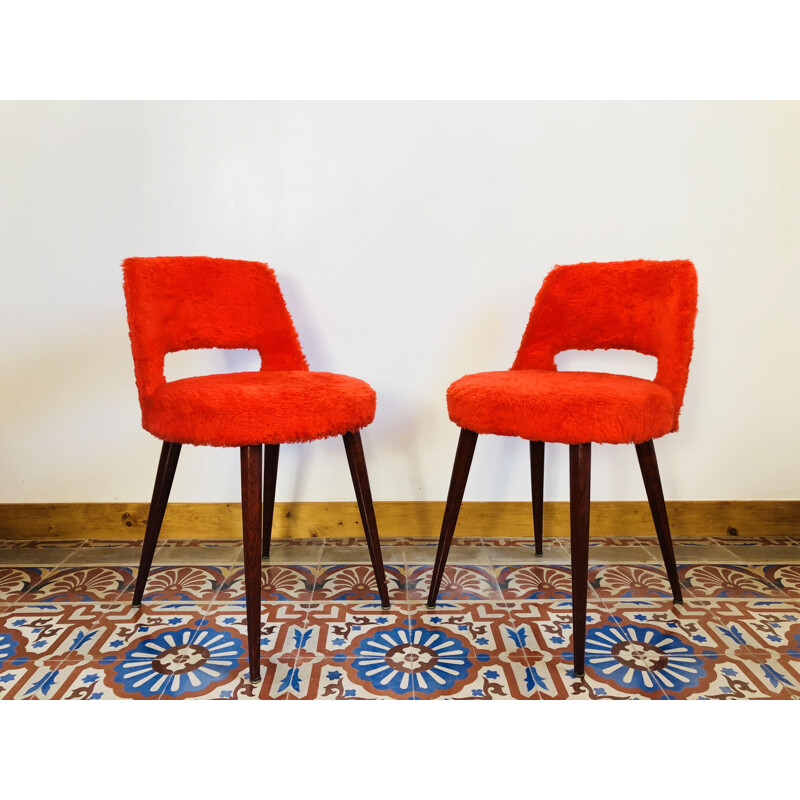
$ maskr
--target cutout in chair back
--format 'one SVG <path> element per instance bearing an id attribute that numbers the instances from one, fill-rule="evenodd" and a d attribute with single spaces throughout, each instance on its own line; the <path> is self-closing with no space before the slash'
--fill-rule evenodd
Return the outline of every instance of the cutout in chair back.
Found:
<path id="1" fill-rule="evenodd" d="M 257 350 L 247 349 L 203 348 L 204 349 L 182 350 L 166 354 L 164 362 L 164 374 L 167 382 L 193 377 L 208 375 L 261 371 L 261 359 Z"/>
<path id="2" fill-rule="evenodd" d="M 576 350 L 564 350 L 555 356 L 556 367 L 560 371 L 573 371 L 618 374 L 630 376 L 653 381 L 656 375 L 658 366 L 658 361 L 656 357 L 640 353 L 632 350 L 612 349 Z"/>

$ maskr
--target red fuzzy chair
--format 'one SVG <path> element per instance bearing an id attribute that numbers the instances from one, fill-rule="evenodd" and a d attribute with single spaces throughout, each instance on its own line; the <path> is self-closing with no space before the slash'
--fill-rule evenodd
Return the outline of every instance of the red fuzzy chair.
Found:
<path id="1" fill-rule="evenodd" d="M 690 261 L 642 261 L 589 263 L 557 267 L 548 274 L 537 296 L 515 362 L 510 370 L 469 375 L 453 383 L 446 392 L 449 416 L 461 429 L 427 606 L 435 606 L 478 434 L 488 433 L 529 439 L 536 555 L 542 555 L 542 514 L 545 441 L 570 444 L 570 505 L 575 664 L 575 675 L 583 675 L 588 565 L 589 501 L 591 443 L 634 443 L 675 602 L 682 599 L 653 442 L 655 438 L 676 430 L 688 375 L 697 305 L 697 276 Z M 564 350 L 627 349 L 658 357 L 657 373 L 653 381 L 612 374 L 556 371 L 555 356 Z"/>
<path id="2" fill-rule="evenodd" d="M 342 435 L 383 608 L 390 606 L 360 432 L 374 417 L 376 402 L 374 389 L 361 380 L 340 375 L 310 371 L 272 269 L 262 263 L 200 257 L 169 257 L 165 258 L 129 258 L 123 262 L 124 286 L 143 428 L 164 441 L 145 536 L 133 604 L 140 606 L 182 444 L 240 447 L 241 453 L 245 575 L 250 671 L 253 681 L 260 678 L 260 593 L 261 557 L 269 557 L 279 445 Z M 164 378 L 164 355 L 181 350 L 212 347 L 257 349 L 261 357 L 261 371 L 204 376 L 168 382 Z M 262 449 L 264 454 L 262 499 Z"/>

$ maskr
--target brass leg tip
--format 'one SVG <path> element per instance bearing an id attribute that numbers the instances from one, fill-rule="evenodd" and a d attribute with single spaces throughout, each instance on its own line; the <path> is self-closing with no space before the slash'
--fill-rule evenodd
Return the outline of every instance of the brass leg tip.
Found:
<path id="1" fill-rule="evenodd" d="M 584 678 L 586 673 L 582 672 L 575 671 L 574 674 L 576 678 Z"/>
<path id="2" fill-rule="evenodd" d="M 262 677 L 259 675 L 257 678 L 249 677 L 249 682 L 254 685 L 258 684 L 262 681 Z"/>
<path id="3" fill-rule="evenodd" d="M 391 605 L 389 604 L 385 604 L 387 605 L 381 605 L 381 609 L 384 610 L 391 610 Z"/>
<path id="4" fill-rule="evenodd" d="M 436 609 L 436 605 L 434 604 L 426 604 L 425 608 L 430 610 L 434 610 Z"/>
<path id="5" fill-rule="evenodd" d="M 139 602 L 135 602 L 135 601 L 131 604 L 133 608 L 140 608 L 141 606 L 141 601 Z"/>

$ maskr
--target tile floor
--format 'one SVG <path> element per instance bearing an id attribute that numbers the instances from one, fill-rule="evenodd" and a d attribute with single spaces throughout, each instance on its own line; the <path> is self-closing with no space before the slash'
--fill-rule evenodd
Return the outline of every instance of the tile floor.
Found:
<path id="1" fill-rule="evenodd" d="M 130 607 L 140 541 L 0 542 L 0 699 L 441 699 L 800 699 L 800 536 L 766 539 L 694 539 L 675 542 L 686 602 L 674 607 L 655 539 L 596 539 L 591 543 L 586 678 L 576 680 L 572 670 L 569 556 L 565 540 L 547 540 L 543 559 L 534 558 L 532 539 L 458 539 L 452 550 L 437 610 L 424 608 L 436 543 L 432 540 L 383 540 L 392 609 L 380 610 L 366 547 L 361 541 L 312 539 L 274 542 L 273 557 L 263 567 L 262 683 L 247 682 L 246 637 L 241 547 L 228 541 L 165 541 L 158 548 L 142 608 Z"/>

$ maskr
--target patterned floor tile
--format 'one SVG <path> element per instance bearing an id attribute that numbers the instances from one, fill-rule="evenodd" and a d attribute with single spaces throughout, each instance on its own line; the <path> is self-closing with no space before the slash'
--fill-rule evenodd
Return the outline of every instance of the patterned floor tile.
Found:
<path id="1" fill-rule="evenodd" d="M 283 601 L 310 600 L 313 594 L 317 571 L 315 567 L 302 565 L 273 565 L 262 567 L 261 576 L 261 600 Z M 245 597 L 244 569 L 235 567 L 225 577 L 219 589 L 218 600 L 223 601 L 239 600 Z"/>
<path id="2" fill-rule="evenodd" d="M 383 544 L 392 608 L 381 610 L 364 540 L 277 540 L 262 570 L 261 683 L 249 681 L 241 545 L 231 540 L 180 540 L 160 546 L 141 608 L 129 605 L 141 540 L 60 543 L 34 542 L 0 550 L 7 557 L 0 569 L 0 699 L 704 699 L 800 699 L 800 565 L 793 555 L 800 538 L 750 541 L 675 540 L 688 562 L 680 566 L 685 603 L 673 604 L 655 537 L 592 539 L 585 678 L 574 677 L 568 540 L 545 540 L 546 558 L 534 558 L 532 538 L 462 539 L 453 547 L 436 609 L 425 608 L 437 540 L 396 538 Z M 761 554 L 775 554 L 776 561 L 759 561 Z M 343 560 L 325 559 L 338 551 Z M 171 550 L 159 565 L 159 553 Z"/>
<path id="3" fill-rule="evenodd" d="M 598 565 L 589 567 L 589 583 L 599 598 L 635 597 L 672 597 L 672 593 L 665 569 L 661 566 L 648 564 L 635 565 L 626 564 Z"/>
<path id="4" fill-rule="evenodd" d="M 228 573 L 227 568 L 207 566 L 193 566 L 165 567 L 152 567 L 148 576 L 142 603 L 177 601 L 213 602 Z M 134 582 L 131 582 L 115 600 L 130 602 L 133 598 Z"/>
<path id="5" fill-rule="evenodd" d="M 22 657 L 0 661 L 0 699 L 34 700 L 43 699 L 51 699 L 55 694 L 54 688 L 66 676 L 59 668 L 59 662 L 47 658 L 41 661 L 32 661 Z"/>
<path id="6" fill-rule="evenodd" d="M 736 697 L 793 699 L 800 690 L 800 682 L 780 663 L 792 658 L 790 650 L 780 651 L 748 646 L 746 639 L 736 627 L 720 625 L 717 621 L 718 609 L 714 603 L 703 605 L 677 605 L 653 601 L 634 610 L 626 607 L 616 609 L 616 620 L 630 643 L 624 654 L 634 669 L 647 668 L 667 697 L 673 699 L 731 699 Z"/>
<path id="7" fill-rule="evenodd" d="M 376 601 L 380 599 L 372 565 L 357 565 L 323 564 L 318 569 L 313 595 L 314 600 L 323 601 L 337 600 L 342 601 Z M 405 573 L 401 567 L 387 565 L 384 566 L 390 601 L 405 599 Z"/>
<path id="8" fill-rule="evenodd" d="M 678 570 L 681 583 L 687 595 L 698 597 L 764 597 L 783 596 L 782 590 L 767 579 L 763 567 L 747 566 L 735 564 L 696 564 L 687 566 L 679 566 Z"/>
<path id="9" fill-rule="evenodd" d="M 568 598 L 572 596 L 571 578 L 571 570 L 565 566 L 535 564 L 531 565 L 513 565 L 496 568 L 496 575 L 500 590 L 504 598 L 511 600 L 528 599 L 557 599 Z"/>
<path id="10" fill-rule="evenodd" d="M 572 603 L 568 601 L 524 601 L 514 605 L 511 612 L 521 639 L 526 643 L 522 650 L 530 668 L 529 675 L 541 699 L 660 699 L 664 693 L 646 667 L 638 668 L 630 663 L 632 657 L 625 651 L 629 642 L 621 630 L 617 616 L 601 605 L 589 603 L 587 609 L 587 626 L 585 660 L 585 675 L 582 679 L 575 676 L 573 663 L 574 655 L 572 637 Z"/>
<path id="11" fill-rule="evenodd" d="M 800 598 L 800 564 L 768 564 L 763 567 L 763 572 L 765 579 L 780 589 L 785 595 L 796 598 Z"/>
<path id="12" fill-rule="evenodd" d="M 448 564 L 445 568 L 437 601 L 454 600 L 498 600 L 502 598 L 497 580 L 491 567 L 467 566 L 456 566 Z M 405 567 L 407 594 L 409 600 L 418 600 L 427 599 L 433 570 L 431 565 L 409 565 Z"/>
<path id="13" fill-rule="evenodd" d="M 127 567 L 93 566 L 95 567 L 61 567 L 48 572 L 41 581 L 26 593 L 25 598 L 26 602 L 90 602 L 97 601 L 104 602 L 116 600 L 134 581 L 133 568 Z"/>
<path id="14" fill-rule="evenodd" d="M 19 602 L 30 589 L 42 582 L 51 569 L 47 567 L 0 567 L 0 603 L 12 603 Z"/>

